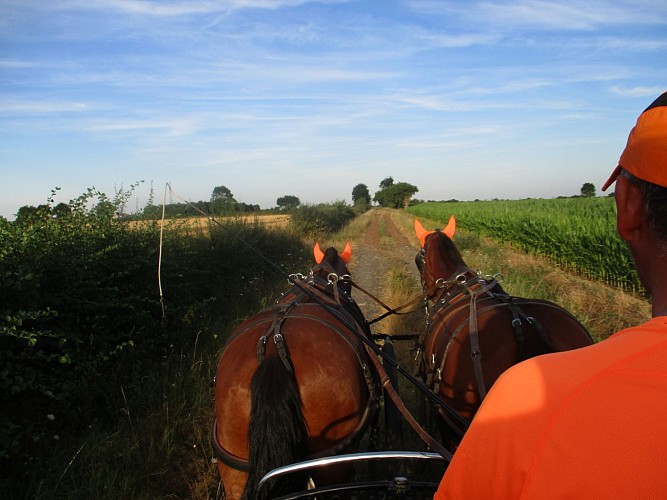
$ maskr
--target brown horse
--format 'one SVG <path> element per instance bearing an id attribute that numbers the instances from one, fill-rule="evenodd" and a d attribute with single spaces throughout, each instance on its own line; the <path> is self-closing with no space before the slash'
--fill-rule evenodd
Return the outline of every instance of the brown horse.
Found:
<path id="1" fill-rule="evenodd" d="M 245 320 L 231 335 L 225 346 L 218 364 L 215 383 L 215 420 L 212 443 L 218 457 L 218 466 L 227 499 L 272 497 L 290 490 L 304 490 L 308 481 L 324 484 L 345 479 L 351 472 L 349 468 L 324 470 L 313 477 L 296 477 L 287 482 L 273 484 L 269 490 L 257 491 L 257 483 L 269 470 L 307 459 L 354 451 L 377 406 L 374 373 L 366 351 L 358 335 L 369 335 L 369 330 L 361 311 L 351 297 L 347 264 L 352 253 L 349 242 L 341 254 L 332 247 L 323 252 L 317 243 L 314 250 L 316 265 L 308 276 L 294 275 L 290 277 L 293 285 L 276 304 Z"/>
<path id="2" fill-rule="evenodd" d="M 416 218 L 413 226 L 422 248 L 415 259 L 430 306 L 427 332 L 424 337 L 422 347 L 422 375 L 425 382 L 447 405 L 467 421 L 471 420 L 488 390 L 504 370 L 523 360 L 544 353 L 569 350 L 593 344 L 587 329 L 572 315 L 554 303 L 542 300 L 513 297 L 504 292 L 499 283 L 492 277 L 483 277 L 472 271 L 463 260 L 452 240 L 457 222 L 452 215 L 445 230 L 427 231 Z M 438 422 L 445 445 L 452 449 L 456 448 L 466 429 L 450 419 L 446 411 L 437 408 Z"/>

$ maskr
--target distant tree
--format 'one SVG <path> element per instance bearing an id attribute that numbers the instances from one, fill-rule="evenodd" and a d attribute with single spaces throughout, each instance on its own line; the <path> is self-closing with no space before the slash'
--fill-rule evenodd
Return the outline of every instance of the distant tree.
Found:
<path id="1" fill-rule="evenodd" d="M 217 186 L 213 189 L 211 197 L 211 202 L 217 201 L 219 200 L 225 202 L 234 202 L 236 201 L 231 191 L 225 186 L 221 185 L 222 186 Z"/>
<path id="2" fill-rule="evenodd" d="M 596 195 L 596 191 L 595 186 L 591 183 L 584 183 L 581 188 L 581 196 L 584 197 L 595 197 Z"/>
<path id="3" fill-rule="evenodd" d="M 391 176 L 384 179 L 380 182 L 379 186 L 381 190 L 389 187 L 394 184 L 394 181 L 392 177 Z"/>
<path id="4" fill-rule="evenodd" d="M 399 208 L 404 208 L 408 206 L 412 197 L 419 189 L 414 185 L 404 182 L 399 182 L 394 184 L 392 179 L 392 183 L 381 189 L 380 191 L 376 192 L 373 199 L 382 207 Z"/>
<path id="5" fill-rule="evenodd" d="M 71 216 L 71 209 L 69 205 L 63 202 L 60 203 L 59 203 L 53 208 L 52 212 L 54 217 L 59 218 L 64 218 L 70 216 Z"/>
<path id="6" fill-rule="evenodd" d="M 381 206 L 385 206 L 384 201 L 386 190 L 379 190 L 374 194 L 373 198 L 373 202 L 374 202 Z"/>
<path id="7" fill-rule="evenodd" d="M 236 209 L 241 212 L 250 212 L 259 211 L 260 209 L 259 205 L 255 204 L 247 204 L 243 202 L 240 202 L 236 204 Z"/>
<path id="8" fill-rule="evenodd" d="M 17 212 L 15 221 L 20 224 L 28 224 L 40 219 L 40 208 L 33 206 L 27 205 L 19 208 Z"/>
<path id="9" fill-rule="evenodd" d="M 301 203 L 298 197 L 291 195 L 284 195 L 286 196 L 279 197 L 276 202 L 277 207 L 283 210 L 289 210 L 297 208 Z"/>
<path id="10" fill-rule="evenodd" d="M 369 205 L 371 201 L 371 197 L 368 188 L 365 184 L 357 184 L 352 191 L 352 199 L 353 205 L 357 205 L 361 203 L 366 203 L 364 204 Z"/>
<path id="11" fill-rule="evenodd" d="M 417 187 L 411 184 L 404 182 L 400 182 L 390 186 L 387 190 L 387 193 L 384 200 L 389 203 L 389 206 L 396 208 L 404 208 L 408 206 L 413 195 L 419 191 Z"/>
<path id="12" fill-rule="evenodd" d="M 221 215 L 230 213 L 236 210 L 235 209 L 236 201 L 231 191 L 226 186 L 223 185 L 214 187 L 211 197 L 210 203 L 211 203 L 210 207 L 211 213 Z"/>

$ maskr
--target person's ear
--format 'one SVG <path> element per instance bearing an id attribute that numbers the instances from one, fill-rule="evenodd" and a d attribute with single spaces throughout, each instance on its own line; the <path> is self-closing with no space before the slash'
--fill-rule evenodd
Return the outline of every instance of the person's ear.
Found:
<path id="1" fill-rule="evenodd" d="M 617 229 L 621 238 L 626 241 L 632 241 L 636 239 L 639 231 L 642 227 L 645 221 L 644 205 L 642 192 L 637 185 L 625 177 L 620 175 L 616 182 L 615 191 L 615 195 L 617 210 Z"/>

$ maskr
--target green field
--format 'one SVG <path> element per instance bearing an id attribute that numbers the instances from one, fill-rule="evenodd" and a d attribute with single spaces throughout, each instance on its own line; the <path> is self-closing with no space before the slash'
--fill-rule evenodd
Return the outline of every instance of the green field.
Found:
<path id="1" fill-rule="evenodd" d="M 642 288 L 633 266 L 628 248 L 616 233 L 615 203 L 612 197 L 597 198 L 571 198 L 549 199 L 503 200 L 464 202 L 430 202 L 409 207 L 407 211 L 418 217 L 431 219 L 445 224 L 452 214 L 456 216 L 458 227 L 501 242 L 507 243 L 529 253 L 546 257 L 563 267 L 590 278 L 634 292 L 641 292 Z"/>

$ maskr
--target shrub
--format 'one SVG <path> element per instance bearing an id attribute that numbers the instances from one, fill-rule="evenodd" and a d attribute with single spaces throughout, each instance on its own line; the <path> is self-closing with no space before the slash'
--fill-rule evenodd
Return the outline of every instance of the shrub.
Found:
<path id="1" fill-rule="evenodd" d="M 192 349 L 205 331 L 212 338 L 274 291 L 278 282 L 284 286 L 287 273 L 302 271 L 309 253 L 295 234 L 267 230 L 260 225 L 235 222 L 212 226 L 209 231 L 184 235 L 179 226 L 165 230 L 161 271 L 165 310 L 161 306 L 157 278 L 159 225 L 151 222 L 132 223 L 120 217 L 127 194 L 110 197 L 91 189 L 53 217 L 52 201 L 15 223 L 0 218 L 0 466 L 16 484 L 21 484 L 21 473 L 32 469 L 60 441 L 75 440 L 92 425 L 118 420 L 127 397 L 136 397 L 152 404 L 156 398 L 142 393 L 142 388 L 162 384 L 170 375 L 163 372 L 173 354 Z M 138 404 L 142 411 L 151 412 L 151 405 Z"/>
<path id="2" fill-rule="evenodd" d="M 331 204 L 307 205 L 303 205 L 292 212 L 290 225 L 295 231 L 312 236 L 317 236 L 336 232 L 356 216 L 355 210 L 343 201 L 337 201 Z"/>

